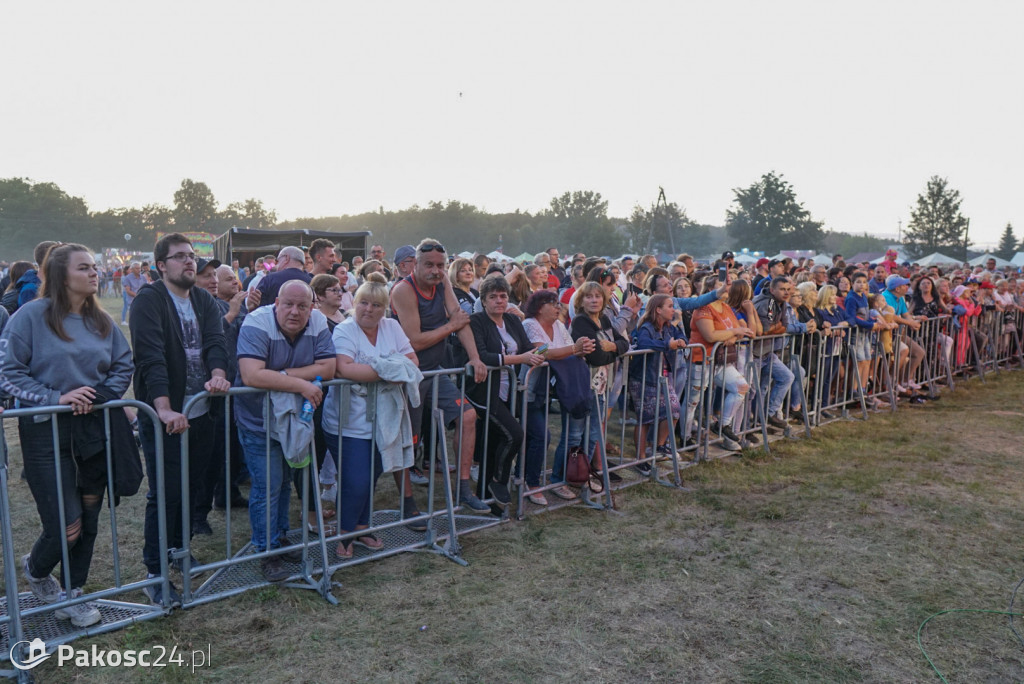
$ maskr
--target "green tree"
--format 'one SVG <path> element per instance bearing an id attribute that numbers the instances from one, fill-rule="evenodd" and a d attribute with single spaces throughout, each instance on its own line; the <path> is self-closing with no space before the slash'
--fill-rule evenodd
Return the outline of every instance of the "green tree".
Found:
<path id="1" fill-rule="evenodd" d="M 1011 223 L 1007 223 L 1000 241 L 998 251 L 995 253 L 1002 258 L 1008 260 L 1012 259 L 1016 251 L 1017 242 L 1013 232 L 1013 228 Z"/>
<path id="2" fill-rule="evenodd" d="M 277 216 L 275 211 L 265 208 L 261 200 L 251 198 L 241 202 L 235 202 L 228 204 L 220 218 L 232 226 L 263 230 L 269 230 L 277 224 Z"/>
<path id="3" fill-rule="evenodd" d="M 616 256 L 624 251 L 627 236 L 625 232 L 619 230 L 607 215 L 608 203 L 599 192 L 587 191 L 566 192 L 550 201 L 550 208 L 543 216 L 551 222 L 550 242 L 564 251 L 584 251 L 590 254 L 600 254 Z"/>
<path id="4" fill-rule="evenodd" d="M 727 212 L 726 228 L 736 248 L 746 247 L 772 254 L 784 249 L 818 249 L 823 239 L 822 223 L 812 219 L 810 214 L 797 199 L 792 185 L 773 171 L 763 175 L 761 179 L 746 188 L 736 188 L 732 207 Z"/>
<path id="5" fill-rule="evenodd" d="M 675 255 L 679 253 L 686 252 L 699 258 L 704 256 L 709 246 L 709 234 L 707 226 L 699 226 L 688 217 L 684 209 L 674 202 L 658 201 L 647 210 L 636 204 L 627 225 L 631 250 L 636 253 L 665 252 Z"/>
<path id="6" fill-rule="evenodd" d="M 919 195 L 904 237 L 904 245 L 911 257 L 921 257 L 936 251 L 966 259 L 966 251 L 970 244 L 967 237 L 969 221 L 960 211 L 962 201 L 959 191 L 948 187 L 948 180 L 937 176 L 933 176 L 928 180 L 925 192 Z"/>
<path id="7" fill-rule="evenodd" d="M 95 225 L 84 199 L 71 196 L 54 183 L 37 183 L 25 178 L 0 179 L 0 243 L 6 260 L 21 259 L 31 260 L 34 247 L 41 240 L 53 240 L 82 243 L 96 249 Z"/>
<path id="8" fill-rule="evenodd" d="M 179 188 L 174 194 L 174 207 L 173 211 L 175 227 L 180 231 L 205 231 L 210 229 L 210 225 L 217 217 L 217 203 L 211 189 L 204 183 L 184 178 Z"/>

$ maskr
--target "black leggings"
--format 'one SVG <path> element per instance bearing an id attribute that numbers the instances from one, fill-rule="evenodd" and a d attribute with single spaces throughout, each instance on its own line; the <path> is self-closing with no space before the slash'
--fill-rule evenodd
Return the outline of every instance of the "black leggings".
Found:
<path id="1" fill-rule="evenodd" d="M 26 478 L 36 504 L 43 530 L 33 546 L 29 561 L 29 571 L 33 577 L 40 578 L 50 574 L 63 559 L 62 544 L 67 538 L 69 566 L 59 577 L 63 589 L 82 588 L 88 578 L 106 481 L 105 451 L 83 462 L 73 453 L 70 416 L 63 416 L 36 423 L 33 417 L 19 418 L 19 432 Z M 61 487 L 58 491 L 51 421 L 57 419 L 58 423 Z M 67 529 L 60 527 L 59 502 L 63 498 Z M 70 587 L 67 583 L 66 574 L 70 574 Z"/>
<path id="2" fill-rule="evenodd" d="M 507 404 L 495 398 L 487 412 L 481 408 L 477 410 L 476 446 L 475 453 L 479 455 L 483 452 L 485 433 L 487 438 L 487 448 L 477 486 L 477 495 L 482 498 L 487 498 L 486 485 L 492 482 L 508 484 L 513 460 L 519 453 L 524 437 L 522 426 L 513 416 Z"/>

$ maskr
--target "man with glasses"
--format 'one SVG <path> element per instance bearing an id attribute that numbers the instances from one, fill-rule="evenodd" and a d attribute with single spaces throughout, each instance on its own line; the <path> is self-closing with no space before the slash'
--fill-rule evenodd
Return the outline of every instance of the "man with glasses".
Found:
<path id="1" fill-rule="evenodd" d="M 304 270 L 305 266 L 305 255 L 299 247 L 289 246 L 281 249 L 277 258 L 277 264 L 275 272 L 268 274 L 260 281 L 258 288 L 260 295 L 259 306 L 273 305 L 278 295 L 278 291 L 283 284 L 291 280 L 301 280 L 307 284 L 312 280 L 312 275 Z"/>
<path id="2" fill-rule="evenodd" d="M 383 245 L 372 245 L 370 252 L 371 259 L 377 260 L 381 263 L 383 272 L 388 281 L 392 280 L 394 275 L 386 259 L 386 252 L 382 246 Z"/>
<path id="3" fill-rule="evenodd" d="M 550 258 L 549 270 L 549 274 L 553 276 L 557 279 L 558 283 L 556 287 L 560 287 L 567 275 L 565 268 L 563 268 L 560 262 L 560 255 L 557 248 L 553 247 L 549 247 L 546 251 Z"/>
<path id="4" fill-rule="evenodd" d="M 457 299 L 448 282 L 446 249 L 437 240 L 425 239 L 416 248 L 415 267 L 411 275 L 395 284 L 391 294 L 391 305 L 395 318 L 399 320 L 417 355 L 421 372 L 426 372 L 445 368 L 447 356 L 447 341 L 450 334 L 456 333 L 469 358 L 469 364 L 478 383 L 486 379 L 486 367 L 480 360 L 471 329 L 468 325 L 469 317 L 460 307 Z M 476 414 L 469 402 L 464 400 L 449 375 L 438 377 L 437 406 L 443 411 L 445 422 L 439 429 L 454 425 L 460 418 L 461 448 L 459 455 L 459 480 L 458 497 L 462 504 L 475 511 L 490 511 L 489 507 L 476 497 L 471 486 L 470 475 L 476 438 Z M 420 425 L 423 407 L 430 406 L 434 378 L 427 378 L 421 386 L 421 405 L 413 413 L 414 433 Z M 411 495 L 411 481 L 406 480 L 406 497 L 403 503 L 403 519 L 419 515 Z"/>
<path id="5" fill-rule="evenodd" d="M 213 425 L 209 413 L 209 400 L 198 401 L 183 413 L 193 397 L 204 391 L 223 392 L 231 388 L 226 376 L 228 362 L 220 310 L 210 292 L 196 287 L 196 257 L 191 242 L 179 233 L 170 233 L 156 243 L 153 261 L 163 277 L 140 290 L 131 306 L 129 324 L 135 363 L 134 392 L 136 399 L 154 407 L 161 425 L 155 425 L 143 414 L 139 414 L 140 438 L 145 456 L 149 486 L 145 515 L 143 559 L 151 578 L 161 573 L 160 534 L 157 506 L 157 485 L 163 487 L 165 495 L 167 547 L 181 549 L 185 532 L 182 526 L 181 435 L 188 429 L 189 451 L 190 502 L 194 508 L 210 494 L 205 488 L 211 463 Z M 145 590 L 153 604 L 181 603 L 173 584 L 169 596 L 164 598 L 161 585 L 156 585 Z M 158 437 L 163 440 L 163 470 L 157 471 L 155 443 Z M 180 570 L 181 559 L 174 559 L 170 565 Z"/>
<path id="6" fill-rule="evenodd" d="M 395 266 L 396 272 L 395 277 L 396 281 L 401 280 L 411 275 L 415 267 L 416 259 L 416 251 L 414 247 L 410 245 L 405 245 L 396 249 L 395 260 Z"/>

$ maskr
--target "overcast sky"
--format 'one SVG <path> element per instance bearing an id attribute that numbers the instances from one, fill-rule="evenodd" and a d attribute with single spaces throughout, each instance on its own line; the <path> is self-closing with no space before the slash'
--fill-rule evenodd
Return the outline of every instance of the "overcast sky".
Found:
<path id="1" fill-rule="evenodd" d="M 894 234 L 932 174 L 942 175 L 961 192 L 975 242 L 995 242 L 1008 221 L 1024 231 L 1024 90 L 1022 86 L 1024 1 L 834 2 L 810 0 L 740 2 L 253 2 L 5 2 L 0 21 L 0 176 L 55 182 L 96 209 L 172 202 L 173 192 L 185 176 L 208 183 L 221 205 L 255 196 L 284 219 L 402 208 L 434 200 L 457 199 L 491 211 L 538 210 L 566 190 L 597 190 L 609 201 L 612 216 L 627 216 L 635 203 L 652 204 L 660 186 L 698 222 L 722 224 L 735 188 L 748 185 L 770 169 L 785 175 L 813 215 L 834 230 Z"/>

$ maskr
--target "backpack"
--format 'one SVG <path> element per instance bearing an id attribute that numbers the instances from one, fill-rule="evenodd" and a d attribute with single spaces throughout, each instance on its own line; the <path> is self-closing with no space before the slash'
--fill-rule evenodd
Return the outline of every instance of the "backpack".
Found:
<path id="1" fill-rule="evenodd" d="M 17 303 L 20 292 L 20 288 L 14 288 L 2 294 L 4 295 L 0 299 L 0 306 L 6 309 L 9 314 L 14 314 L 18 307 Z"/>

